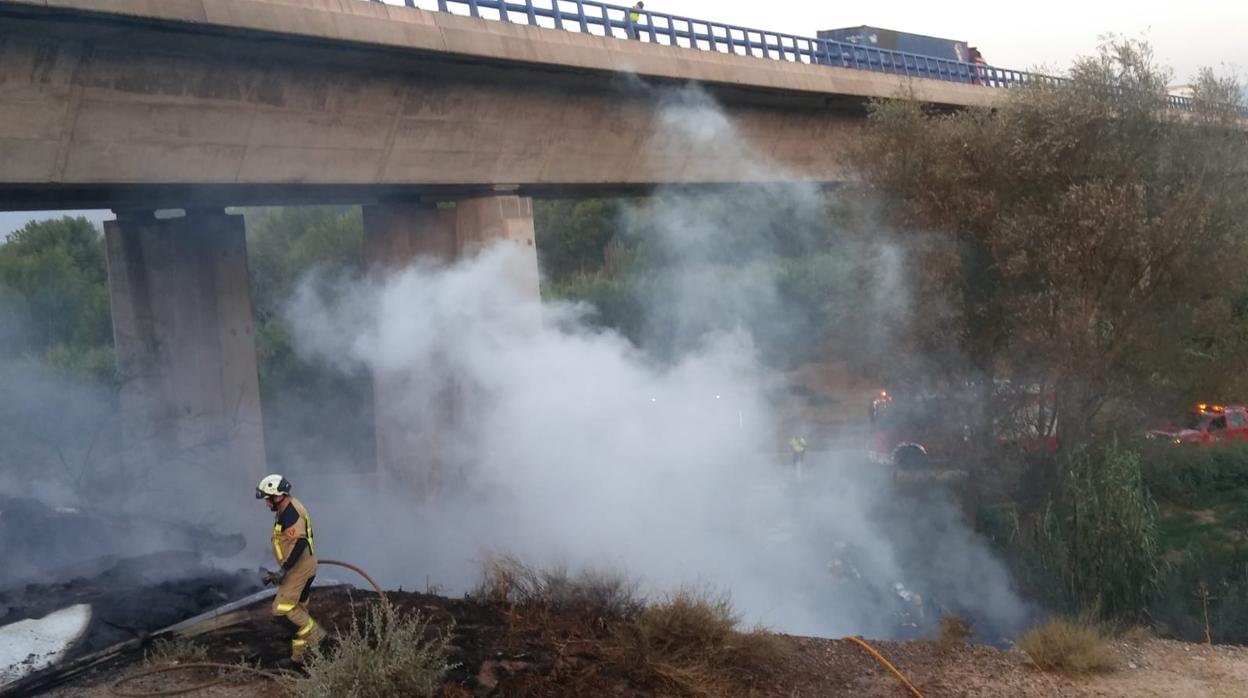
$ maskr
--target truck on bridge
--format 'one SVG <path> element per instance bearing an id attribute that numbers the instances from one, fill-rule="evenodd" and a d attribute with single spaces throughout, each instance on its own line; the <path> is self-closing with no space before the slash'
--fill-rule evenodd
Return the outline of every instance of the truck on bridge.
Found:
<path id="1" fill-rule="evenodd" d="M 817 32 L 817 37 L 877 49 L 883 49 L 962 62 L 972 62 L 971 48 L 966 41 L 948 39 L 869 26 L 863 26 L 821 30 Z"/>

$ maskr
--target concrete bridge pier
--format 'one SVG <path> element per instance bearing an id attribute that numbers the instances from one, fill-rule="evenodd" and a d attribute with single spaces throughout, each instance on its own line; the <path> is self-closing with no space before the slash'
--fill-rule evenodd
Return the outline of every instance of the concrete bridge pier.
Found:
<path id="1" fill-rule="evenodd" d="M 500 195 L 437 203 L 390 203 L 363 208 L 365 258 L 370 269 L 379 272 L 400 269 L 419 261 L 445 266 L 470 257 L 496 242 L 509 241 L 519 246 L 520 252 L 507 274 L 518 296 L 539 299 L 538 272 L 531 198 Z M 428 365 L 401 367 L 374 373 L 376 449 L 380 474 L 385 480 L 425 498 L 461 474 L 466 461 L 458 447 L 471 435 L 467 423 L 471 392 L 444 359 L 429 356 Z M 412 313 L 421 313 L 420 305 L 413 305 Z"/>
<path id="2" fill-rule="evenodd" d="M 264 441 L 243 218 L 215 210 L 188 210 L 184 217 L 156 219 L 151 211 L 117 211 L 117 220 L 104 223 L 117 363 L 122 384 L 120 393 L 123 434 L 129 463 L 137 468 L 138 484 L 204 501 L 217 492 L 230 499 L 245 497 L 266 470 Z"/>

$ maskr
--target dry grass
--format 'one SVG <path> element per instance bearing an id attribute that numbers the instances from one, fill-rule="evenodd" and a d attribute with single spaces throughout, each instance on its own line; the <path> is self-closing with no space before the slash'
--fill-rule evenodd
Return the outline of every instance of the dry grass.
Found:
<path id="1" fill-rule="evenodd" d="M 439 631 L 431 629 L 419 614 L 401 615 L 388 603 L 370 605 L 362 623 L 354 617 L 348 631 L 338 633 L 337 640 L 326 653 L 313 648 L 306 663 L 307 676 L 294 681 L 294 694 L 303 698 L 338 698 L 345 695 L 360 698 L 385 698 L 391 696 L 431 697 L 439 694 L 450 666 L 447 661 L 451 630 Z"/>
<path id="2" fill-rule="evenodd" d="M 562 566 L 540 571 L 526 565 L 509 556 L 492 555 L 483 564 L 482 582 L 474 595 L 479 598 L 526 611 L 560 615 L 579 619 L 599 629 L 604 629 L 609 623 L 635 616 L 644 608 L 644 600 L 639 597 L 636 583 L 623 574 L 607 571 L 587 570 L 573 576 Z"/>
<path id="3" fill-rule="evenodd" d="M 975 635 L 972 624 L 960 616 L 951 614 L 942 616 L 940 623 L 940 631 L 935 643 L 938 651 L 949 652 L 963 645 Z"/>
<path id="4" fill-rule="evenodd" d="M 1134 625 L 1127 628 L 1118 634 L 1118 639 L 1128 644 L 1137 646 L 1142 645 L 1150 641 L 1155 637 L 1152 631 L 1147 627 L 1139 625 Z"/>
<path id="5" fill-rule="evenodd" d="M 176 638 L 172 639 L 161 639 L 155 640 L 145 653 L 145 662 L 149 665 L 156 666 L 204 662 L 208 661 L 208 652 L 205 646 L 183 638 Z"/>
<path id="6" fill-rule="evenodd" d="M 482 582 L 473 596 L 506 606 L 513 631 L 575 638 L 578 653 L 599 658 L 585 670 L 588 674 L 628 675 L 637 684 L 665 695 L 724 696 L 742 694 L 761 677 L 768 676 L 785 651 L 781 639 L 761 629 L 743 630 L 727 596 L 694 589 L 683 589 L 649 605 L 638 593 L 637 583 L 618 573 L 590 571 L 571 576 L 563 567 L 540 571 L 505 556 L 490 556 L 483 566 Z"/>
<path id="7" fill-rule="evenodd" d="M 1074 674 L 1084 674 L 1110 671 L 1116 662 L 1110 639 L 1100 626 L 1090 621 L 1065 618 L 1054 618 L 1044 624 L 1031 629 L 1018 640 L 1018 645 L 1027 655 L 1033 664 L 1042 670 Z"/>
<path id="8" fill-rule="evenodd" d="M 735 688 L 767 674 L 779 662 L 784 650 L 779 638 L 759 628 L 743 631 L 739 629 L 739 619 L 727 597 L 700 590 L 682 589 L 662 601 L 648 606 L 638 616 L 614 626 L 607 652 L 608 659 L 642 682 L 679 694 L 701 696 L 731 695 Z"/>

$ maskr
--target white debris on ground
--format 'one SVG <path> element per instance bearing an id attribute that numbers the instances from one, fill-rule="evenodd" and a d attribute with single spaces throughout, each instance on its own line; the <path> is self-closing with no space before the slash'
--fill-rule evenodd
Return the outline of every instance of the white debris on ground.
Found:
<path id="1" fill-rule="evenodd" d="M 0 627 L 0 686 L 17 680 L 30 673 L 54 664 L 86 631 L 92 617 L 91 605 L 78 604 L 55 611 L 39 619 L 26 619 Z"/>

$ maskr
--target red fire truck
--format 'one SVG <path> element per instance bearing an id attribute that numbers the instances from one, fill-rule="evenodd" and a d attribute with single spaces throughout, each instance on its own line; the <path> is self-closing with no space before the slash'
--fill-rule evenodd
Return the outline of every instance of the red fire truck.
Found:
<path id="1" fill-rule="evenodd" d="M 871 434 L 867 450 L 868 458 L 873 462 L 905 469 L 921 468 L 945 463 L 965 449 L 970 438 L 971 428 L 967 416 L 970 397 L 963 395 L 937 394 L 913 394 L 902 397 L 881 389 L 870 409 Z M 1002 403 L 1011 407 L 998 407 L 992 417 L 994 431 L 1000 446 L 1013 446 L 1029 452 L 1053 452 L 1057 449 L 1056 424 L 1053 395 L 1036 390 L 1010 390 L 1007 384 L 997 390 Z"/>
<path id="2" fill-rule="evenodd" d="M 1243 405 L 1228 405 L 1201 403 L 1191 412 L 1186 415 L 1181 426 L 1151 430 L 1148 435 L 1150 438 L 1167 440 L 1177 444 L 1206 443 L 1229 441 L 1248 441 L 1248 408 Z"/>

